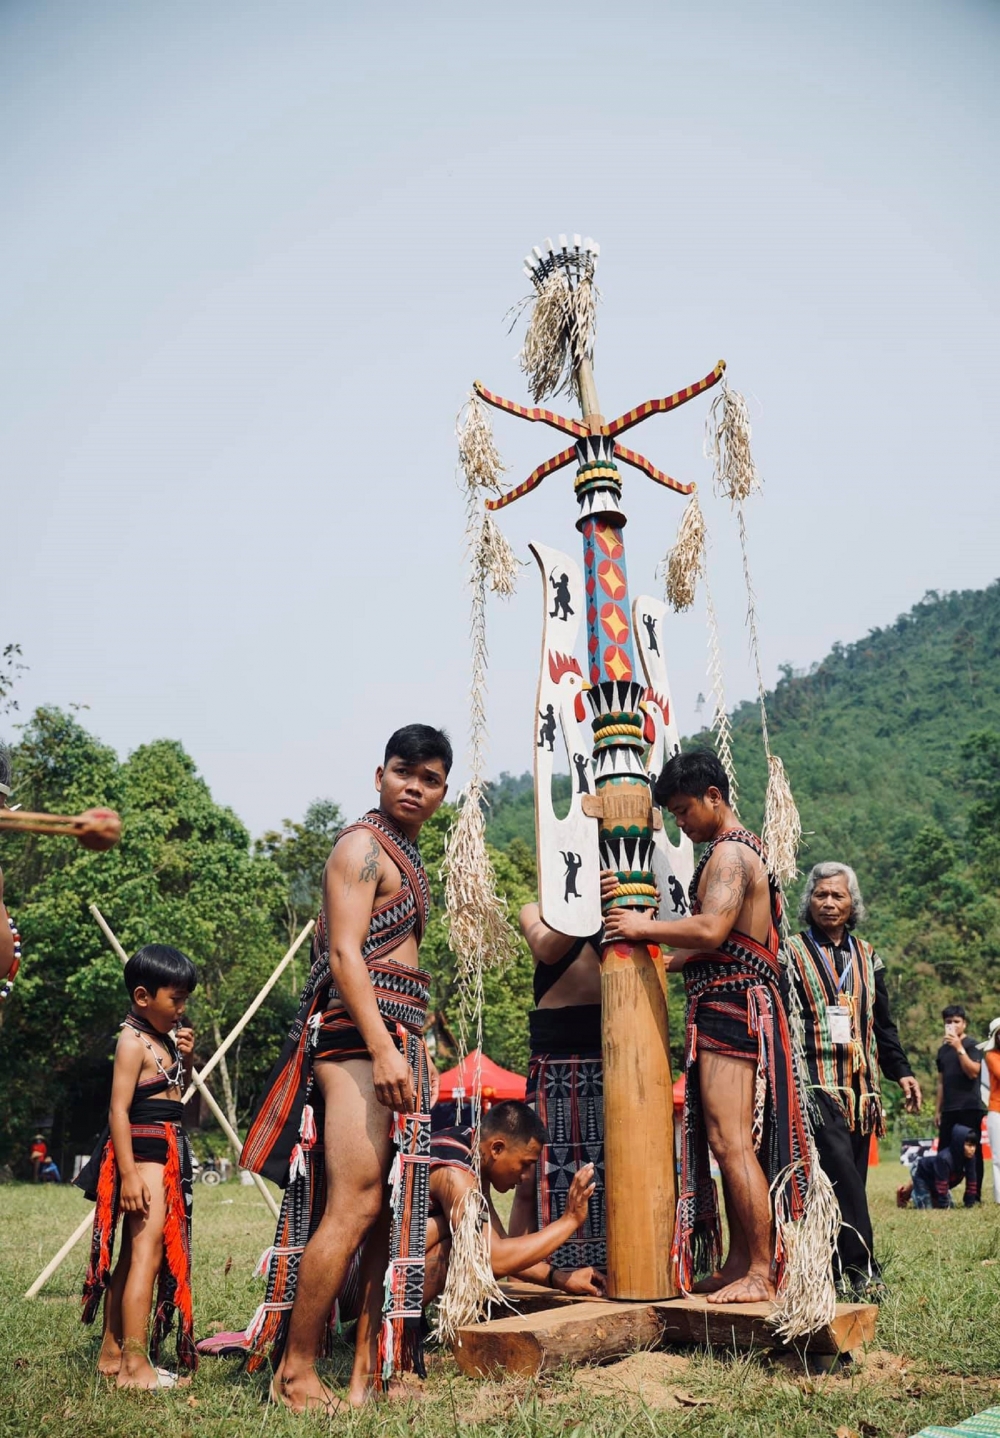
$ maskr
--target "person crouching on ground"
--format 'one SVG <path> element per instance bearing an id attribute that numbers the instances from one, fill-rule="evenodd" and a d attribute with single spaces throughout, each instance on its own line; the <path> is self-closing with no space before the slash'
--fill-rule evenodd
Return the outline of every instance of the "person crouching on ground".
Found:
<path id="1" fill-rule="evenodd" d="M 681 1178 L 674 1243 L 679 1283 L 685 1292 L 705 1292 L 713 1305 L 773 1300 L 783 1277 L 786 1249 L 772 1221 L 771 1186 L 778 1183 L 774 1204 L 792 1221 L 802 1217 L 811 1170 L 808 1131 L 797 1084 L 791 1038 L 780 985 L 779 934 L 782 907 L 779 884 L 768 869 L 761 840 L 743 827 L 729 802 L 729 779 L 716 755 L 705 749 L 675 755 L 665 766 L 654 787 L 655 801 L 670 810 L 683 834 L 706 847 L 690 885 L 691 916 L 660 923 L 648 912 L 615 907 L 605 917 L 605 941 L 670 946 L 667 969 L 683 972 L 688 1001 L 685 1051 L 687 1064 Z M 722 1237 L 716 1190 L 709 1168 L 709 1146 L 721 1169 L 730 1240 L 726 1263 L 721 1262 Z M 601 876 L 604 902 L 615 899 L 621 876 L 606 870 Z"/>
<path id="2" fill-rule="evenodd" d="M 602 1296 L 605 1287 L 603 1274 L 589 1266 L 564 1270 L 553 1265 L 551 1259 L 586 1222 L 589 1202 L 594 1192 L 594 1165 L 584 1165 L 572 1177 L 562 1215 L 546 1226 L 521 1235 L 508 1236 L 494 1206 L 491 1191 L 509 1192 L 529 1178 L 550 1135 L 534 1110 L 521 1101 L 507 1100 L 494 1105 L 482 1118 L 479 1141 L 480 1189 L 490 1217 L 489 1250 L 494 1278 L 513 1276 L 578 1295 Z M 443 1293 L 446 1286 L 454 1241 L 468 1197 L 477 1187 L 473 1161 L 474 1130 L 470 1127 L 456 1127 L 435 1133 L 431 1138 L 430 1193 L 424 1297 L 425 1305 Z"/>
<path id="3" fill-rule="evenodd" d="M 879 1299 L 885 1289 L 873 1253 L 873 1234 L 866 1189 L 871 1136 L 885 1133 L 879 1070 L 901 1085 L 907 1113 L 918 1113 L 923 1099 L 891 1016 L 883 962 L 871 946 L 852 932 L 866 914 L 855 871 L 843 863 L 828 862 L 815 865 L 807 879 L 798 915 L 803 931 L 786 941 L 787 972 L 801 1007 L 810 1092 L 816 1102 L 814 1136 L 821 1163 L 833 1186 L 842 1216 L 835 1262 L 839 1284 L 849 1298 Z"/>
<path id="4" fill-rule="evenodd" d="M 915 1209 L 954 1207 L 950 1191 L 965 1179 L 965 1207 L 972 1207 L 976 1201 L 976 1156 L 978 1147 L 976 1136 L 965 1125 L 955 1124 L 952 1130 L 948 1146 L 934 1154 L 923 1154 L 912 1167 L 912 1181 L 908 1184 L 900 1185 L 897 1190 L 897 1205 L 905 1208 L 910 1201 Z"/>
<path id="5" fill-rule="evenodd" d="M 192 1371 L 198 1366 L 194 1344 L 191 1281 L 192 1162 L 189 1145 L 181 1122 L 185 1059 L 193 1053 L 194 1030 L 181 1024 L 187 1002 L 197 983 L 196 967 L 182 952 L 160 944 L 141 948 L 124 966 L 124 980 L 132 1002 L 116 1046 L 108 1127 L 75 1183 L 96 1203 L 90 1261 L 84 1285 L 83 1321 L 91 1324 L 104 1297 L 104 1327 L 98 1370 L 117 1377 L 117 1386 L 147 1389 L 173 1386 L 177 1378 L 154 1367 L 176 1311 L 177 1321 L 177 1357 L 179 1368 Z M 111 1267 L 118 1217 L 124 1216 L 120 1254 L 112 1274 Z M 157 1290 L 152 1336 L 148 1330 L 155 1283 Z"/>

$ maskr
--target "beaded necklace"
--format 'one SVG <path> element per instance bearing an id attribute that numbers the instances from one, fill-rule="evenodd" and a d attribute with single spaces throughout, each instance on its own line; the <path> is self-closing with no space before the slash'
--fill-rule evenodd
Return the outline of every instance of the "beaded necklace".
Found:
<path id="1" fill-rule="evenodd" d="M 19 933 L 12 918 L 8 915 L 8 924 L 13 938 L 14 950 L 14 959 L 6 977 L 0 985 L 0 1002 L 6 1000 L 12 991 L 15 978 L 20 967 L 21 949 L 21 942 Z"/>

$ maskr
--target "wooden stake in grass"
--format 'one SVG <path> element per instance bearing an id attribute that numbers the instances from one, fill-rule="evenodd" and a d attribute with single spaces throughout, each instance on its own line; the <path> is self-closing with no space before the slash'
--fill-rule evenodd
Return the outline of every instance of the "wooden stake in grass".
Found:
<path id="1" fill-rule="evenodd" d="M 312 931 L 315 921 L 309 920 L 246 1011 L 199 1073 L 192 1073 L 192 1087 L 186 1090 L 181 1102 L 186 1103 L 198 1088 L 217 1065 L 223 1055 L 243 1031 Z M 25 1299 L 35 1298 L 72 1250 L 92 1228 L 94 1222 L 89 1212 L 74 1232 L 52 1258 L 25 1293 Z M 128 957 L 95 904 L 89 908 L 111 945 L 122 959 Z M 269 1207 L 273 1207 L 273 1199 L 268 1191 Z"/>

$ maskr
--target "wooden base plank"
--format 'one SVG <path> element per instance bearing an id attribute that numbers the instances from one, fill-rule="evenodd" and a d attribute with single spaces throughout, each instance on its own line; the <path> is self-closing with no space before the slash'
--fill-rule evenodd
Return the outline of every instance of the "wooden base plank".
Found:
<path id="1" fill-rule="evenodd" d="M 878 1306 L 863 1304 L 838 1304 L 833 1323 L 789 1345 L 781 1342 L 767 1322 L 774 1308 L 770 1303 L 727 1305 L 710 1305 L 703 1296 L 665 1301 L 654 1305 L 663 1322 L 664 1343 L 705 1344 L 743 1349 L 757 1347 L 777 1348 L 791 1347 L 816 1353 L 848 1352 L 874 1340 Z"/>
<path id="2" fill-rule="evenodd" d="M 512 1297 L 521 1290 L 534 1290 L 520 1295 L 527 1304 L 539 1304 L 547 1296 L 548 1306 L 461 1329 L 452 1351 L 461 1370 L 472 1376 L 495 1376 L 505 1373 L 535 1375 L 553 1371 L 562 1364 L 599 1363 L 642 1349 L 670 1345 L 709 1345 L 736 1349 L 793 1347 L 816 1354 L 846 1353 L 873 1341 L 878 1310 L 874 1305 L 840 1304 L 833 1323 L 792 1345 L 783 1345 L 766 1322 L 773 1308 L 770 1304 L 712 1306 L 703 1298 L 678 1299 L 652 1303 L 632 1303 L 574 1298 L 526 1284 L 510 1284 Z"/>
<path id="3" fill-rule="evenodd" d="M 552 1371 L 565 1362 L 583 1364 L 606 1360 L 659 1344 L 663 1321 L 650 1305 L 595 1300 L 556 1307 L 529 1314 L 506 1317 L 460 1329 L 452 1351 L 461 1371 L 471 1376 L 534 1375 Z"/>

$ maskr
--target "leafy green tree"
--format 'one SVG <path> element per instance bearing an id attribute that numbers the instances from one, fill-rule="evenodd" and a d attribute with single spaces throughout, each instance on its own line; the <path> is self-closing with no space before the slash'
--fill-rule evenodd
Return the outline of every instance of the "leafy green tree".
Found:
<path id="1" fill-rule="evenodd" d="M 46 708 L 34 715 L 13 755 L 19 785 L 34 807 L 73 810 L 109 803 L 122 812 L 123 837 L 119 847 L 103 855 L 85 851 L 68 839 L 14 837 L 3 847 L 9 899 L 24 939 L 25 967 L 5 1008 L 0 1063 L 7 1103 L 0 1119 L 0 1157 L 18 1149 L 33 1124 L 48 1117 L 54 1124 L 54 1138 L 85 1142 L 101 1122 L 97 1091 L 106 1092 L 110 1043 L 127 1006 L 119 961 L 107 946 L 87 907 L 96 902 L 128 952 L 152 941 L 171 943 L 188 953 L 199 967 L 200 983 L 190 1005 L 202 1053 L 215 1047 L 215 1037 L 238 1017 L 268 975 L 281 951 L 274 932 L 284 901 L 284 877 L 269 859 L 251 853 L 249 834 L 231 811 L 217 805 L 180 744 L 165 740 L 142 746 L 122 764 L 71 716 Z M 252 1072 L 245 1077 L 251 1090 L 261 1075 Z M 226 1102 L 236 1111 L 236 1095 L 229 1091 Z M 275 1022 L 277 1004 L 262 1019 Z M 277 1028 L 281 1033 L 289 1016 L 282 1013 Z M 273 1059 L 274 1033 L 265 1065 Z"/>

